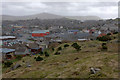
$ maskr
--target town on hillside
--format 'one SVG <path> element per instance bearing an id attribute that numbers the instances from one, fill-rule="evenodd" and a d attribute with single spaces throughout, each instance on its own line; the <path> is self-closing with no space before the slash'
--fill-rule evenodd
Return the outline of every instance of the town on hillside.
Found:
<path id="1" fill-rule="evenodd" d="M 69 41 L 73 42 L 78 41 L 84 41 L 95 40 L 100 37 L 105 36 L 110 34 L 113 35 L 114 33 L 118 33 L 118 24 L 117 19 L 113 19 L 96 21 L 87 21 L 83 22 L 74 20 L 69 20 L 68 18 L 68 24 L 65 24 L 64 21 L 62 25 L 61 22 L 60 22 L 56 20 L 56 23 L 47 24 L 49 21 L 49 20 L 47 20 L 46 24 L 44 24 L 44 26 L 39 26 L 41 25 L 39 24 L 43 25 L 39 22 L 39 18 L 38 20 L 34 19 L 34 20 L 28 20 L 24 21 L 24 24 L 23 21 L 3 21 L 2 28 L 2 35 L 0 38 L 1 41 L 2 39 L 1 50 L 5 53 L 2 60 L 11 59 L 13 58 L 11 54 L 10 56 L 10 53 L 14 53 L 14 55 L 21 55 L 26 56 L 24 55 L 33 54 L 31 55 L 41 52 L 39 51 L 44 51 L 44 49 L 48 48 L 49 44 L 57 42 L 65 42 Z M 74 25 L 77 25 L 77 27 L 74 28 Z M 29 26 L 26 26 L 26 24 L 28 24 Z M 31 21 L 31 22 L 30 24 L 29 23 L 29 21 Z M 30 25 L 31 23 L 34 24 L 32 25 Z M 58 25 L 55 24 L 58 23 Z M 42 21 L 44 22 L 44 20 Z M 92 23 L 92 27 L 91 25 Z M 47 25 L 46 27 L 45 25 Z M 36 25 L 37 24 L 39 25 Z M 53 26 L 50 26 L 51 25 Z M 78 27 L 78 30 L 77 28 Z M 82 29 L 79 29 L 80 28 Z"/>
<path id="2" fill-rule="evenodd" d="M 111 8 L 110 5 L 115 6 L 115 3 L 111 4 L 111 3 L 106 4 L 105 2 L 96 4 L 93 2 L 94 5 L 83 3 L 85 4 L 78 3 L 52 3 L 28 3 L 32 5 L 21 3 L 23 4 L 13 3 L 3 3 L 4 7 L 0 29 L 1 34 L 0 39 L 0 45 L 1 67 L 2 67 L 1 72 L 3 80 L 10 78 L 18 78 L 22 79 L 27 78 L 25 79 L 34 78 L 47 78 L 88 78 L 86 79 L 94 78 L 98 79 L 99 78 L 115 78 L 115 79 L 119 78 L 119 73 L 120 71 L 118 67 L 118 50 L 120 42 L 118 38 L 120 33 L 118 27 L 120 18 L 111 16 L 110 12 L 107 10 Z M 36 12 L 41 14 L 31 14 Z M 101 12 L 102 8 L 107 11 L 102 11 Z M 84 16 L 85 14 L 92 16 Z M 78 7 L 82 9 L 79 11 Z M 85 6 L 84 4 L 89 5 Z M 84 11 L 86 12 L 82 11 L 81 10 L 86 10 Z M 100 9 L 97 7 L 101 7 Z M 107 9 L 105 8 L 109 7 L 108 9 Z M 104 5 L 105 7 L 101 6 Z M 22 7 L 19 6 L 22 5 Z"/>

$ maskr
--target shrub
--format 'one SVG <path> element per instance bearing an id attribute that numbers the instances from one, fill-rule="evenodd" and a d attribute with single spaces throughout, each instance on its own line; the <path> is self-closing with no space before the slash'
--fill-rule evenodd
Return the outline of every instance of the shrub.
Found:
<path id="1" fill-rule="evenodd" d="M 57 42 L 60 44 L 62 44 L 62 42 Z"/>
<path id="2" fill-rule="evenodd" d="M 21 62 L 26 62 L 24 60 Z"/>
<path id="3" fill-rule="evenodd" d="M 69 47 L 69 45 L 67 44 L 65 44 L 64 47 Z"/>
<path id="4" fill-rule="evenodd" d="M 82 47 L 78 45 L 75 47 L 74 47 L 77 51 L 82 50 L 80 48 Z"/>
<path id="5" fill-rule="evenodd" d="M 21 60 L 22 58 L 22 56 L 20 55 L 16 55 L 16 59 Z"/>
<path id="6" fill-rule="evenodd" d="M 107 46 L 101 46 L 103 47 L 101 48 L 106 50 L 107 48 Z"/>
<path id="7" fill-rule="evenodd" d="M 111 33 L 107 33 L 107 35 L 111 35 Z"/>
<path id="8" fill-rule="evenodd" d="M 44 59 L 42 57 L 38 56 L 36 59 L 36 61 L 42 61 Z"/>
<path id="9" fill-rule="evenodd" d="M 102 43 L 102 50 L 107 50 L 107 46 L 106 43 Z"/>
<path id="10" fill-rule="evenodd" d="M 58 55 L 62 53 L 59 52 L 57 52 L 53 55 Z"/>
<path id="11" fill-rule="evenodd" d="M 102 41 L 107 41 L 111 40 L 111 37 L 107 35 L 106 36 L 98 37 L 97 36 L 97 40 Z"/>
<path id="12" fill-rule="evenodd" d="M 43 51 L 39 51 L 41 52 L 38 54 L 43 55 Z"/>
<path id="13" fill-rule="evenodd" d="M 49 56 L 48 52 L 45 52 L 45 56 L 48 57 L 49 57 Z"/>
<path id="14" fill-rule="evenodd" d="M 102 43 L 102 46 L 106 45 L 106 43 Z"/>
<path id="15" fill-rule="evenodd" d="M 36 57 L 33 58 L 36 59 Z"/>
<path id="16" fill-rule="evenodd" d="M 9 61 L 5 62 L 4 63 L 4 67 L 10 67 L 13 63 Z"/>
<path id="17" fill-rule="evenodd" d="M 79 44 L 76 43 L 73 43 L 71 46 L 73 47 Z"/>
<path id="18" fill-rule="evenodd" d="M 76 43 L 73 43 L 71 46 L 75 48 L 77 51 L 82 50 L 80 48 L 82 47 L 80 46 Z"/>
<path id="19" fill-rule="evenodd" d="M 119 32 L 115 32 L 112 34 L 117 34 Z"/>
<path id="20" fill-rule="evenodd" d="M 59 46 L 57 50 L 59 51 L 62 50 L 61 46 L 60 48 Z"/>
<path id="21" fill-rule="evenodd" d="M 54 48 L 52 48 L 52 51 L 54 51 Z"/>

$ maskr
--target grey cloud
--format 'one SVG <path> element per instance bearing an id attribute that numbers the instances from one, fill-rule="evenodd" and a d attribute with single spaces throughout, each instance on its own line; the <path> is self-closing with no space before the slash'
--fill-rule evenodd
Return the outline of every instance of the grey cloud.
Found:
<path id="1" fill-rule="evenodd" d="M 68 16 L 88 16 L 86 15 L 98 16 L 102 18 L 113 18 L 117 17 L 117 10 L 115 13 L 115 11 L 117 8 L 117 2 L 80 2 L 76 3 L 64 2 L 33 2 L 35 3 L 29 2 L 4 2 L 2 6 L 3 10 L 3 14 L 10 15 L 14 15 L 18 16 L 27 15 L 38 14 L 44 12 L 51 13 L 59 15 Z M 110 11 L 108 10 L 112 10 L 112 11 Z M 113 13 L 111 13 L 111 12 L 113 11 Z M 106 12 L 103 11 L 108 11 Z M 111 14 L 110 16 L 110 12 Z"/>

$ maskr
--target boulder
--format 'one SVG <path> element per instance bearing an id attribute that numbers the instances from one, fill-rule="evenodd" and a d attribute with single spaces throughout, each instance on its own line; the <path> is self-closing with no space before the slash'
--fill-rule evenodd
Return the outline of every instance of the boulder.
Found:
<path id="1" fill-rule="evenodd" d="M 31 67 L 30 63 L 28 61 L 26 64 L 26 67 Z"/>
<path id="2" fill-rule="evenodd" d="M 22 66 L 18 63 L 17 63 L 10 69 L 13 70 L 14 70 Z"/>
<path id="3" fill-rule="evenodd" d="M 91 74 L 95 74 L 99 71 L 101 70 L 98 68 L 96 68 L 90 67 L 90 70 Z"/>

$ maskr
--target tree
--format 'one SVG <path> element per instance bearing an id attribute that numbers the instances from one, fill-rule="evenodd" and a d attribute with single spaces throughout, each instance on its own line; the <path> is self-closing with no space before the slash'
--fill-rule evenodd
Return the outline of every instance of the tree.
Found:
<path id="1" fill-rule="evenodd" d="M 49 56 L 48 52 L 45 52 L 45 56 L 48 57 L 49 57 Z"/>
<path id="2" fill-rule="evenodd" d="M 69 47 L 69 45 L 67 44 L 65 44 L 64 47 Z"/>

